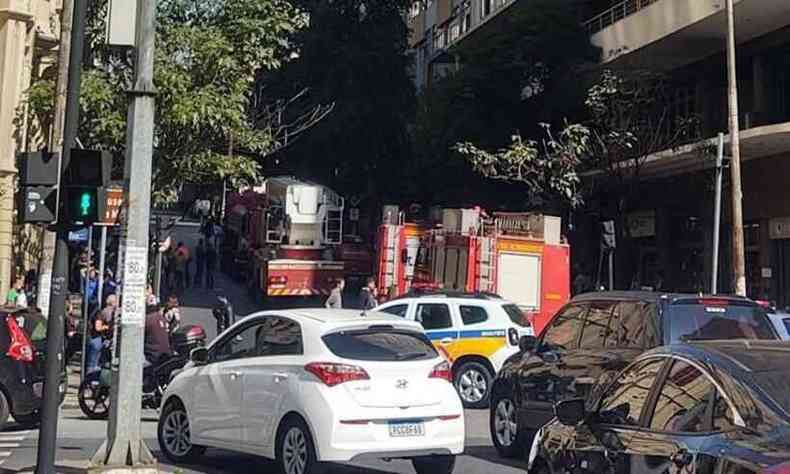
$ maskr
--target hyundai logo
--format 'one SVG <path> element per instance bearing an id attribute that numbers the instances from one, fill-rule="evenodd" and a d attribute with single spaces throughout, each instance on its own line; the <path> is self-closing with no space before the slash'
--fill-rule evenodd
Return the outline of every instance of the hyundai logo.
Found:
<path id="1" fill-rule="evenodd" d="M 404 389 L 408 388 L 409 383 L 407 380 L 403 379 L 400 379 L 396 381 L 395 386 L 396 389 Z"/>

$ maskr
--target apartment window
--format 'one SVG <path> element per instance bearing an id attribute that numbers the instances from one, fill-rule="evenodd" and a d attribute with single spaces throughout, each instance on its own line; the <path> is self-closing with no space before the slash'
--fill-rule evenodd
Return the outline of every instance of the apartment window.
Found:
<path id="1" fill-rule="evenodd" d="M 460 24 L 459 22 L 455 22 L 451 25 L 450 30 L 450 41 L 452 42 L 458 39 L 460 35 Z"/>
<path id="2" fill-rule="evenodd" d="M 669 119 L 667 124 L 670 134 L 675 134 L 681 121 L 693 118 L 696 113 L 696 91 L 694 86 L 688 87 L 679 87 L 672 91 L 670 99 L 668 118 Z"/>
<path id="3" fill-rule="evenodd" d="M 485 18 L 491 14 L 493 0 L 480 0 L 481 2 L 481 18 Z"/>
<path id="4" fill-rule="evenodd" d="M 461 30 L 462 34 L 468 32 L 471 28 L 472 16 L 471 12 L 466 12 L 464 16 L 464 17 Z"/>

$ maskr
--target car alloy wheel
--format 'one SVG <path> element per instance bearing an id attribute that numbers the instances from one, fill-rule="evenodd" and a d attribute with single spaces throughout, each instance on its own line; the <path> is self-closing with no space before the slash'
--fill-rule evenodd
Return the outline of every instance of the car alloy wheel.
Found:
<path id="1" fill-rule="evenodd" d="M 169 453 L 178 458 L 187 456 L 192 447 L 189 423 L 186 413 L 181 409 L 175 409 L 168 412 L 163 422 L 162 435 L 162 440 L 165 448 Z"/>
<path id="2" fill-rule="evenodd" d="M 511 400 L 507 398 L 503 398 L 498 401 L 494 414 L 495 432 L 498 443 L 505 448 L 511 447 L 515 441 L 517 437 L 518 428 L 516 420 L 515 409 Z"/>
<path id="3" fill-rule="evenodd" d="M 477 403 L 485 398 L 488 388 L 488 384 L 485 376 L 479 371 L 473 368 L 469 368 L 462 373 L 459 379 L 459 391 L 463 400 L 468 403 Z"/>
<path id="4" fill-rule="evenodd" d="M 282 456 L 283 468 L 286 474 L 304 474 L 308 456 L 307 443 L 305 436 L 301 429 L 297 427 L 291 427 L 285 435 L 283 443 Z"/>

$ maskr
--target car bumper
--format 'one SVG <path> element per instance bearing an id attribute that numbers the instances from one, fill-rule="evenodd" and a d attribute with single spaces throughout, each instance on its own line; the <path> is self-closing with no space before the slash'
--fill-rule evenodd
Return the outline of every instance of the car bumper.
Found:
<path id="1" fill-rule="evenodd" d="M 389 423 L 396 420 L 379 420 L 361 424 L 351 424 L 337 423 L 325 443 L 320 443 L 319 456 L 322 461 L 337 462 L 347 462 L 368 459 L 390 458 L 391 459 L 442 454 L 459 454 L 463 452 L 465 440 L 463 416 L 450 420 L 444 420 L 437 418 L 415 418 L 409 420 L 422 421 L 424 428 L 423 436 L 401 437 L 390 437 Z"/>

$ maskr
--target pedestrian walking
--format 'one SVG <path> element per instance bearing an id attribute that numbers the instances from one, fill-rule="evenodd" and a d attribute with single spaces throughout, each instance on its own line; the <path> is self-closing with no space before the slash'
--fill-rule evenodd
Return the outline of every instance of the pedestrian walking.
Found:
<path id="1" fill-rule="evenodd" d="M 183 242 L 179 242 L 174 255 L 175 265 L 175 283 L 176 291 L 180 293 L 189 286 L 189 282 L 186 279 L 188 274 L 187 271 L 187 266 L 189 259 L 189 250 Z"/>
<path id="2" fill-rule="evenodd" d="M 206 281 L 206 288 L 213 289 L 215 282 L 214 277 L 214 273 L 216 269 L 217 263 L 217 252 L 214 247 L 209 245 L 206 249 L 205 261 Z"/>
<path id="3" fill-rule="evenodd" d="M 179 302 L 178 298 L 175 294 L 171 294 L 168 298 L 164 312 L 164 317 L 168 324 L 168 329 L 171 334 L 179 328 L 181 320 Z"/>
<path id="4" fill-rule="evenodd" d="M 343 278 L 338 278 L 335 285 L 325 303 L 326 308 L 340 309 L 343 307 L 342 302 L 342 292 L 345 286 L 345 282 Z"/>
<path id="5" fill-rule="evenodd" d="M 198 288 L 202 287 L 202 283 L 205 270 L 206 260 L 206 246 L 204 240 L 200 239 L 197 246 L 195 250 L 195 262 L 196 268 L 195 273 L 194 284 L 193 286 Z"/>
<path id="6" fill-rule="evenodd" d="M 359 298 L 360 302 L 360 306 L 362 310 L 369 310 L 375 308 L 378 304 L 376 297 L 377 295 L 377 291 L 374 278 L 370 277 L 367 280 L 367 284 L 361 289 Z"/>

